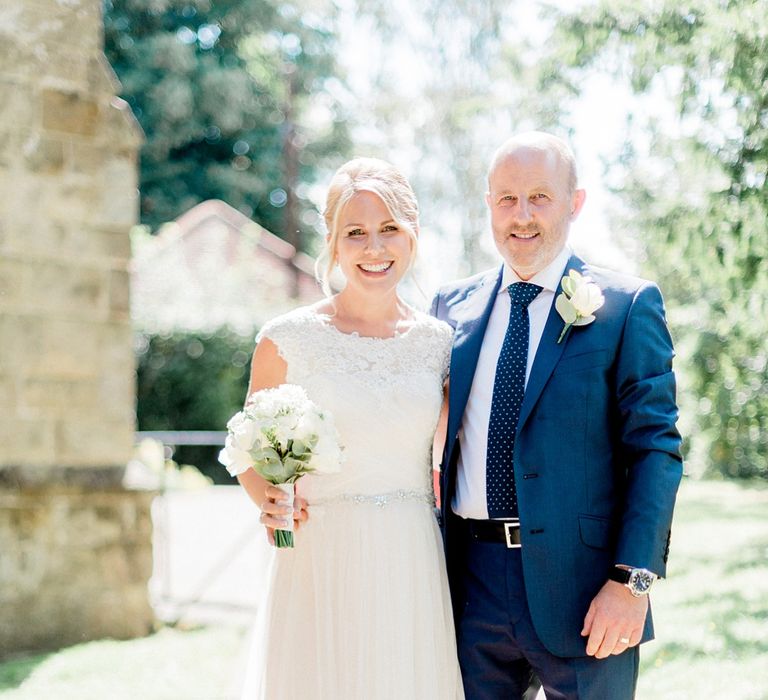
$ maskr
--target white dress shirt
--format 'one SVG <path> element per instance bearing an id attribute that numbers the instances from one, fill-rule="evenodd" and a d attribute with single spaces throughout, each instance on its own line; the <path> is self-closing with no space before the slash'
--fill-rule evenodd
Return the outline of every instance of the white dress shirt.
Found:
<path id="1" fill-rule="evenodd" d="M 462 518 L 488 519 L 486 496 L 486 459 L 489 422 L 496 368 L 509 320 L 511 302 L 507 287 L 511 284 L 523 280 L 505 263 L 501 283 L 483 340 L 459 435 L 460 451 L 455 494 L 451 505 L 454 512 Z M 530 329 L 526 376 L 527 383 L 536 353 L 556 291 L 571 253 L 567 245 L 550 264 L 527 281 L 544 288 L 528 307 Z"/>

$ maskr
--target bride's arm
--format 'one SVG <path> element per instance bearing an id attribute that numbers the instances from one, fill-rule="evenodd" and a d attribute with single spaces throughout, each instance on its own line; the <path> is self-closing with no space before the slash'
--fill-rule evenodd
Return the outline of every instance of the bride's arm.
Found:
<path id="1" fill-rule="evenodd" d="M 432 459 L 434 482 L 434 487 L 438 508 L 440 505 L 439 480 L 439 475 L 446 438 L 448 418 L 448 411 L 449 381 L 446 380 L 444 387 L 442 407 L 433 439 Z"/>
<path id="2" fill-rule="evenodd" d="M 270 543 L 274 544 L 274 530 L 288 525 L 287 519 L 293 511 L 295 520 L 302 521 L 307 519 L 306 504 L 301 498 L 296 498 L 296 511 L 289 507 L 281 504 L 279 499 L 284 496 L 283 492 L 270 484 L 253 469 L 249 469 L 237 476 L 238 481 L 262 512 L 260 520 L 265 525 Z M 251 374 L 247 395 L 263 389 L 274 388 L 285 383 L 287 367 L 285 361 L 279 354 L 277 347 L 269 338 L 264 337 L 259 342 L 254 352 L 251 363 Z"/>

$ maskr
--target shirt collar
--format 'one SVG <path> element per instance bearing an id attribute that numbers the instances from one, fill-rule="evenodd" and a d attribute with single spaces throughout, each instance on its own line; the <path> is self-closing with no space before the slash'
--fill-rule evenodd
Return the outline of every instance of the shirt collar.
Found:
<path id="1" fill-rule="evenodd" d="M 537 273 L 530 279 L 526 281 L 535 284 L 552 293 L 556 292 L 566 266 L 572 254 L 570 247 L 566 245 L 555 258 L 551 263 Z M 498 293 L 506 293 L 507 287 L 511 284 L 522 281 L 515 271 L 505 262 L 503 268 L 502 281 Z"/>

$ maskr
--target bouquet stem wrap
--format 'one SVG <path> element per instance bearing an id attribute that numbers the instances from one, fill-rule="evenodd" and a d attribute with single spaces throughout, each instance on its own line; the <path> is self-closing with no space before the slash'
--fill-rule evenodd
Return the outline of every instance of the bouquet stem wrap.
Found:
<path id="1" fill-rule="evenodd" d="M 291 513 L 289 519 L 290 526 L 286 529 L 275 530 L 274 534 L 275 546 L 278 548 L 290 548 L 294 547 L 294 521 Z M 295 483 L 283 483 L 274 485 L 285 494 L 285 498 L 280 499 L 293 508 L 295 496 Z"/>

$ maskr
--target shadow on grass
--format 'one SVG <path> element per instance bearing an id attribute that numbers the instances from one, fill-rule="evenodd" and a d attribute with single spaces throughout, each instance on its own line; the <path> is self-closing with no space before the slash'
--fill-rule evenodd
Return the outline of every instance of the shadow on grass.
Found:
<path id="1" fill-rule="evenodd" d="M 0 662 L 0 691 L 18 688 L 33 672 L 35 668 L 49 658 L 50 654 L 40 654 L 32 656 L 4 661 Z"/>

